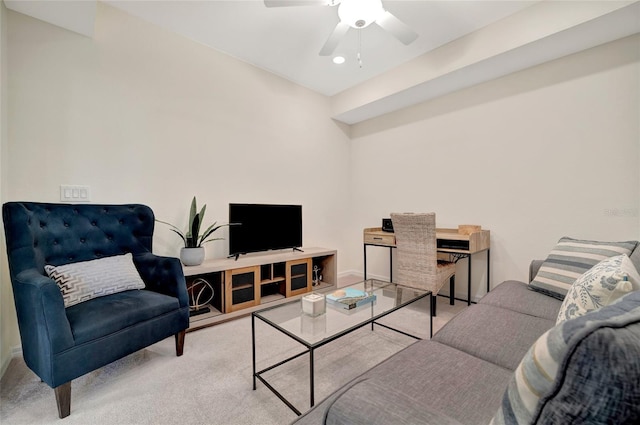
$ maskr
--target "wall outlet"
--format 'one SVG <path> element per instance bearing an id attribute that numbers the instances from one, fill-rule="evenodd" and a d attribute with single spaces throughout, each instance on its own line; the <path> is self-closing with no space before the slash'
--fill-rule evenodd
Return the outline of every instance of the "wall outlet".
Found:
<path id="1" fill-rule="evenodd" d="M 90 187 L 85 185 L 60 185 L 60 201 L 65 202 L 90 202 L 91 198 Z"/>

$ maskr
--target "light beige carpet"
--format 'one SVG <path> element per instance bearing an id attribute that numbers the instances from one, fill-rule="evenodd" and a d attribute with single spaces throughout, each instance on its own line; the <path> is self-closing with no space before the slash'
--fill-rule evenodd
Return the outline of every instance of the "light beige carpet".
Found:
<path id="1" fill-rule="evenodd" d="M 287 424 L 296 418 L 295 414 L 259 381 L 256 392 L 252 390 L 251 321 L 247 317 L 187 334 L 184 355 L 176 358 L 172 337 L 73 381 L 71 415 L 63 420 L 58 419 L 53 391 L 26 367 L 22 359 L 14 358 L 0 383 L 0 421 L 3 425 L 22 424 Z M 416 340 L 377 326 L 373 332 L 365 327 L 318 349 L 315 358 L 316 403 L 344 384 Z M 309 409 L 309 375 L 308 356 L 304 355 L 264 376 L 303 412 Z M 301 346 L 262 323 L 257 323 L 257 348 L 258 368 L 263 368 L 301 350 Z M 428 338 L 428 319 L 426 305 L 419 305 L 401 310 L 388 317 L 387 323 Z M 447 298 L 438 297 L 438 315 L 433 322 L 435 331 L 467 304 L 459 301 L 451 308 Z"/>

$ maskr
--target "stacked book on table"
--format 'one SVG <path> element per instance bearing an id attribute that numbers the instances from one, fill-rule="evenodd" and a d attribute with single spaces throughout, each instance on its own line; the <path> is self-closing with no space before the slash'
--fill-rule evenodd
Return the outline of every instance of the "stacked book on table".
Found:
<path id="1" fill-rule="evenodd" d="M 352 288 L 345 288 L 343 289 L 339 289 L 330 294 L 326 295 L 326 300 L 329 305 L 342 309 L 349 310 L 374 302 L 376 299 L 376 295 L 360 290 Z"/>

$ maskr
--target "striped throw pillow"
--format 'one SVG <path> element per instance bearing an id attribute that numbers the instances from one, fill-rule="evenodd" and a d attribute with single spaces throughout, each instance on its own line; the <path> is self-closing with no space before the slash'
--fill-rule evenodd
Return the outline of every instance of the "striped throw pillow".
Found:
<path id="1" fill-rule="evenodd" d="M 541 292 L 558 299 L 563 300 L 571 286 L 579 277 L 601 261 L 605 259 L 623 254 L 630 255 L 638 243 L 637 241 L 615 242 L 608 242 L 581 240 L 566 237 L 562 237 L 540 268 L 536 276 L 529 285 L 531 289 Z"/>
<path id="2" fill-rule="evenodd" d="M 607 306 L 572 320 L 565 321 L 543 334 L 529 350 L 517 368 L 504 394 L 501 406 L 492 420 L 490 425 L 520 424 L 603 423 L 628 423 L 624 419 L 640 417 L 639 392 L 636 385 L 640 380 L 640 368 L 637 361 L 637 355 L 640 350 L 640 292 L 635 290 Z"/>

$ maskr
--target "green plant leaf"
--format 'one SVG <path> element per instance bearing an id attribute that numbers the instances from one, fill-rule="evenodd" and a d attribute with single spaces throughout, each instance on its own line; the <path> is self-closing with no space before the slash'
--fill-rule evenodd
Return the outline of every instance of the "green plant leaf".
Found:
<path id="1" fill-rule="evenodd" d="M 200 223 L 203 223 L 204 221 L 204 216 L 206 209 L 206 203 L 202 208 L 199 213 Z"/>
<path id="2" fill-rule="evenodd" d="M 217 238 L 213 239 L 205 240 L 207 238 L 213 233 L 222 227 L 228 226 L 227 224 L 219 225 L 216 226 L 217 222 L 215 222 L 207 228 L 202 234 L 200 238 L 200 244 L 213 240 L 223 240 L 223 238 Z"/>
<path id="3" fill-rule="evenodd" d="M 188 247 L 188 243 L 186 238 L 179 230 L 173 229 L 169 229 L 179 235 L 183 241 L 185 245 L 185 247 Z"/>
<path id="4" fill-rule="evenodd" d="M 214 238 L 206 239 L 221 227 L 238 224 L 237 223 L 218 225 L 216 221 L 211 225 L 200 235 L 201 226 L 204 220 L 204 216 L 206 211 L 206 204 L 202 206 L 201 210 L 197 213 L 197 201 L 194 195 L 190 206 L 189 219 L 186 233 L 170 223 L 160 220 L 155 220 L 166 225 L 170 226 L 170 230 L 177 234 L 183 241 L 186 248 L 191 248 L 200 247 L 205 243 L 216 240 L 223 240 L 223 238 Z"/>
<path id="5" fill-rule="evenodd" d="M 191 234 L 189 239 L 188 237 L 188 242 L 190 243 L 189 247 L 197 247 L 199 246 L 198 242 L 198 238 L 200 226 L 200 219 L 199 214 L 196 214 L 193 219 L 191 229 Z"/>
<path id="6" fill-rule="evenodd" d="M 177 233 L 184 241 L 186 237 L 185 235 L 179 228 L 175 226 L 170 223 L 157 219 L 156 220 L 157 222 L 170 226 L 172 231 L 176 233 Z"/>
<path id="7" fill-rule="evenodd" d="M 187 237 L 191 237 L 194 219 L 196 215 L 196 211 L 197 207 L 196 202 L 196 197 L 194 196 L 191 203 L 189 217 L 187 228 L 188 228 L 187 233 Z"/>

